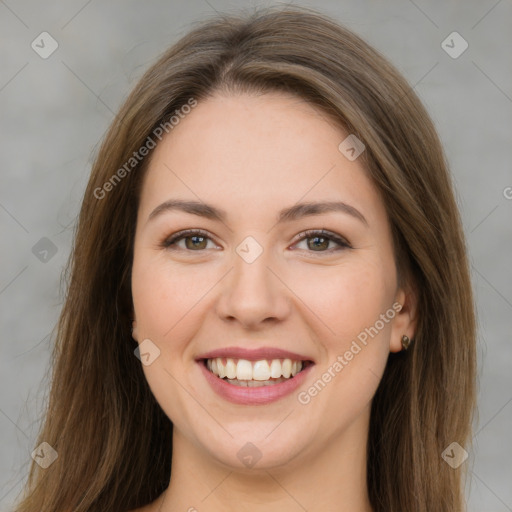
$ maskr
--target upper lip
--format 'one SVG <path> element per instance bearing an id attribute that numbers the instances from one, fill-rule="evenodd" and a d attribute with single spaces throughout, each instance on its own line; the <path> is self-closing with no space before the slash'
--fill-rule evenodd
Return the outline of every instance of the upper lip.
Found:
<path id="1" fill-rule="evenodd" d="M 288 359 L 300 361 L 313 361 L 313 359 L 309 357 L 289 351 L 271 347 L 264 347 L 256 349 L 249 349 L 241 347 L 225 347 L 208 352 L 198 356 L 196 360 L 220 358 L 224 358 L 243 359 L 253 361 L 273 359 Z"/>

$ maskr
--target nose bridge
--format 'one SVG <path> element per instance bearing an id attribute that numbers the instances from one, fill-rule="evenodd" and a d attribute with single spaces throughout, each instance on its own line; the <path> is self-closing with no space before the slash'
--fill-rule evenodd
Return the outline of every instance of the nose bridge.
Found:
<path id="1" fill-rule="evenodd" d="M 236 249 L 233 255 L 233 269 L 230 276 L 225 280 L 218 306 L 218 314 L 224 318 L 236 319 L 244 325 L 255 325 L 267 319 L 283 319 L 288 312 L 289 302 L 286 290 L 268 267 L 272 267 L 271 251 L 267 248 L 266 249 L 252 237 L 247 237 Z"/>

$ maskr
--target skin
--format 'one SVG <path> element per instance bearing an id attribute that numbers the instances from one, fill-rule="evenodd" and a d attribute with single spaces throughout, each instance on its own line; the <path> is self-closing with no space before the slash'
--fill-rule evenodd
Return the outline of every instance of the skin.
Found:
<path id="1" fill-rule="evenodd" d="M 157 400 L 174 425 L 172 476 L 168 490 L 156 501 L 140 510 L 169 512 L 177 510 L 201 512 L 331 510 L 371 512 L 366 485 L 366 447 L 371 401 L 385 368 L 388 353 L 401 350 L 401 335 L 414 336 L 416 299 L 412 291 L 398 288 L 390 228 L 383 202 L 359 160 L 349 161 L 337 148 L 348 135 L 311 105 L 291 95 L 273 94 L 228 96 L 218 94 L 199 103 L 156 147 L 143 183 L 136 229 L 132 281 L 134 312 L 134 337 L 139 343 L 148 338 L 160 349 L 160 356 L 142 369 Z M 194 359 L 203 352 L 227 346 L 261 347 L 273 346 L 307 355 L 316 362 L 306 382 L 298 391 L 267 405 L 247 406 L 230 403 L 213 392 Z M 308 389 L 346 351 L 361 332 L 376 322 L 396 301 L 404 307 L 306 406 L 298 402 L 297 392 Z M 364 215 L 368 225 L 346 213 L 330 212 L 276 224 L 278 212 L 300 201 L 344 201 Z M 203 201 L 227 212 L 225 223 L 180 211 L 167 211 L 148 220 L 151 211 L 170 198 Z M 333 242 L 298 239 L 302 231 L 325 228 L 348 240 L 350 248 L 340 248 Z M 171 248 L 162 247 L 161 242 L 182 229 L 205 229 L 211 238 L 195 240 L 200 250 L 184 238 Z M 255 238 L 264 252 L 250 265 L 234 251 L 246 236 Z M 245 467 L 236 454 L 248 441 L 254 444 L 263 456 L 252 469 Z"/>

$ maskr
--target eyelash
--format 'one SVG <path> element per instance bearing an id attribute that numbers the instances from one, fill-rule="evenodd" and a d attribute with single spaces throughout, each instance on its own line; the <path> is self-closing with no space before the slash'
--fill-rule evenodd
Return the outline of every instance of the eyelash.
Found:
<path id="1" fill-rule="evenodd" d="M 340 247 L 333 249 L 328 249 L 324 251 L 315 251 L 309 250 L 306 252 L 315 253 L 330 253 L 344 249 L 353 248 L 346 240 L 332 232 L 323 229 L 321 230 L 307 230 L 299 234 L 299 238 L 294 243 L 294 245 L 304 240 L 317 237 L 326 239 L 337 243 Z M 170 246 L 181 240 L 193 236 L 199 236 L 212 240 L 208 233 L 200 229 L 188 229 L 176 233 L 165 239 L 160 243 L 161 247 L 171 250 L 176 250 Z M 187 252 L 196 252 L 194 250 L 182 249 Z M 197 252 L 201 252 L 206 249 L 200 249 Z"/>

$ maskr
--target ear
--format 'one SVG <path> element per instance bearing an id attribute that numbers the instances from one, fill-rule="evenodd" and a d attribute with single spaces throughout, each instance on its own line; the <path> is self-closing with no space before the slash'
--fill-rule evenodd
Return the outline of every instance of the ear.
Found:
<path id="1" fill-rule="evenodd" d="M 137 323 L 136 320 L 133 320 L 132 325 L 132 338 L 136 341 L 138 341 L 137 327 Z"/>
<path id="2" fill-rule="evenodd" d="M 406 335 L 413 340 L 416 331 L 417 319 L 417 295 L 414 290 L 401 288 L 397 292 L 395 298 L 395 304 L 401 304 L 401 309 L 397 313 L 393 320 L 392 325 L 390 343 L 390 351 L 395 353 L 403 350 L 402 343 L 402 336 Z"/>

